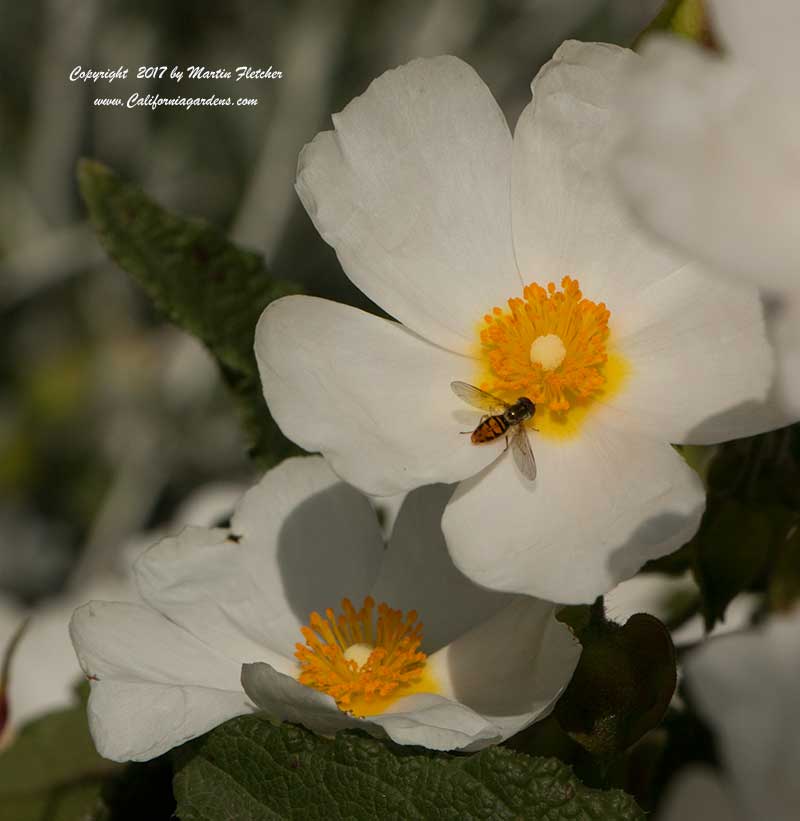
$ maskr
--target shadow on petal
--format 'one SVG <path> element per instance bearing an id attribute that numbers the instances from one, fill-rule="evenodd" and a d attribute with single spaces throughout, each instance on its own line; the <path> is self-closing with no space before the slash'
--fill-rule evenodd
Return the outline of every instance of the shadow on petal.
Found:
<path id="1" fill-rule="evenodd" d="M 300 622 L 305 623 L 312 611 L 323 612 L 328 606 L 338 611 L 342 598 L 349 597 L 358 608 L 374 582 L 383 558 L 383 541 L 377 518 L 366 497 L 343 482 L 339 482 L 305 499 L 287 516 L 278 535 L 277 561 L 286 603 Z"/>
<path id="2" fill-rule="evenodd" d="M 554 618 L 555 605 L 538 599 L 520 596 L 511 604 L 455 641 L 435 657 L 437 665 L 447 678 L 452 698 L 482 715 L 490 717 L 496 726 L 515 732 L 536 718 L 546 715 L 570 680 L 580 655 L 580 645 L 567 628 Z M 515 727 L 506 726 L 510 721 Z"/>
<path id="3" fill-rule="evenodd" d="M 796 419 L 790 417 L 788 408 L 784 411 L 780 397 L 782 386 L 776 378 L 765 401 L 749 400 L 709 417 L 691 430 L 684 439 L 686 444 L 710 445 L 767 432 L 793 423 Z M 759 420 L 757 425 L 753 425 L 752 419 Z"/>
<path id="4" fill-rule="evenodd" d="M 665 555 L 664 543 L 666 535 L 670 546 L 668 552 L 676 550 L 689 541 L 697 531 L 705 505 L 701 503 L 688 514 L 666 513 L 652 517 L 638 526 L 627 542 L 612 552 L 608 559 L 609 573 L 615 578 L 626 580 L 635 575 L 645 562 Z"/>

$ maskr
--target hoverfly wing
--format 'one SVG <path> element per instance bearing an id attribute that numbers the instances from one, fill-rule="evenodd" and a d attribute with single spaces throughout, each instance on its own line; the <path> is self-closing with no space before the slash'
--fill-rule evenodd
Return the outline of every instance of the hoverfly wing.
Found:
<path id="1" fill-rule="evenodd" d="M 505 401 L 463 381 L 453 381 L 450 386 L 456 396 L 466 403 L 474 407 L 482 410 L 490 414 L 496 414 L 504 412 L 510 406 Z"/>
<path id="2" fill-rule="evenodd" d="M 534 456 L 527 433 L 522 424 L 517 427 L 512 439 L 511 446 L 515 463 L 517 467 L 525 478 L 530 481 L 535 480 L 537 473 L 537 468 Z"/>

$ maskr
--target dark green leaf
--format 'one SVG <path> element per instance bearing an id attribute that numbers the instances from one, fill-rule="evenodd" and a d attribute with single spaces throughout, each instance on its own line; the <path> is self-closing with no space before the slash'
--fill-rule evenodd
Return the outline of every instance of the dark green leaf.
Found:
<path id="1" fill-rule="evenodd" d="M 78 173 L 80 188 L 99 239 L 110 256 L 139 283 L 159 310 L 172 321 L 204 342 L 218 361 L 226 381 L 240 401 L 245 424 L 252 439 L 253 453 L 266 466 L 291 453 L 292 446 L 283 438 L 270 418 L 262 397 L 253 348 L 255 325 L 264 307 L 276 298 L 300 291 L 299 286 L 270 278 L 261 256 L 235 246 L 217 229 L 201 220 L 186 218 L 167 211 L 153 202 L 136 186 L 123 181 L 108 168 L 98 162 L 82 160 Z"/>
<path id="2" fill-rule="evenodd" d="M 724 617 L 728 605 L 735 596 L 751 587 L 764 572 L 769 559 L 773 528 L 778 518 L 778 512 L 751 508 L 734 499 L 728 499 L 710 508 L 694 541 L 695 556 L 694 565 L 695 577 L 702 593 L 705 622 L 708 629 Z"/>
<path id="3" fill-rule="evenodd" d="M 340 733 L 333 739 L 322 738 L 294 725 L 276 726 L 258 717 L 243 717 L 224 724 L 187 750 L 192 752 L 177 768 L 174 787 L 180 821 L 295 819 L 299 821 L 335 821 L 339 819 L 454 819 L 525 819 L 618 821 L 645 817 L 631 798 L 620 791 L 595 791 L 580 784 L 567 766 L 555 759 L 533 758 L 502 748 L 492 748 L 469 756 L 455 756 L 399 747 L 351 733 Z"/>
<path id="4" fill-rule="evenodd" d="M 789 533 L 797 521 L 797 511 L 800 507 L 800 452 L 795 448 L 800 440 L 795 429 L 785 428 L 767 434 L 734 441 L 718 447 L 707 474 L 708 495 L 706 511 L 698 533 L 680 553 L 690 558 L 690 565 L 702 594 L 704 616 L 708 629 L 724 617 L 728 604 L 741 592 L 775 590 L 770 578 L 772 574 L 785 572 L 780 562 Z"/>
<path id="5" fill-rule="evenodd" d="M 607 621 L 602 613 L 602 604 L 592 606 L 592 620 L 576 632 L 583 647 L 581 659 L 571 682 L 556 707 L 556 715 L 563 729 L 594 756 L 612 757 L 623 752 L 659 723 L 665 714 L 676 685 L 676 666 L 674 650 L 669 632 L 659 620 L 649 614 L 635 614 L 622 626 Z"/>
<path id="6" fill-rule="evenodd" d="M 87 818 L 98 808 L 101 789 L 105 780 L 118 770 L 119 766 L 103 759 L 96 753 L 88 731 L 84 704 L 60 711 L 36 720 L 23 727 L 10 747 L 0 755 L 0 806 L 6 814 L 0 817 L 23 821 L 74 821 Z"/>

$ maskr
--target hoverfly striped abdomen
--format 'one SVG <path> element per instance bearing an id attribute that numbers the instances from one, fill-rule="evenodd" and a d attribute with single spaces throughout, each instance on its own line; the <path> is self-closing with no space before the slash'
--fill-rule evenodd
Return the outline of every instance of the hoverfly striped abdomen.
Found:
<path id="1" fill-rule="evenodd" d="M 487 442 L 494 440 L 505 434 L 510 426 L 504 415 L 494 415 L 489 417 L 480 423 L 471 434 L 471 441 L 476 444 Z"/>
<path id="2" fill-rule="evenodd" d="M 524 424 L 535 416 L 536 404 L 526 396 L 520 397 L 512 404 L 468 383 L 460 381 L 452 381 L 451 386 L 454 393 L 467 404 L 485 411 L 488 415 L 484 416 L 471 434 L 471 442 L 476 445 L 491 442 L 503 436 L 506 436 L 506 447 L 510 443 L 515 462 L 523 476 L 530 481 L 535 480 L 537 472 L 535 460 Z"/>

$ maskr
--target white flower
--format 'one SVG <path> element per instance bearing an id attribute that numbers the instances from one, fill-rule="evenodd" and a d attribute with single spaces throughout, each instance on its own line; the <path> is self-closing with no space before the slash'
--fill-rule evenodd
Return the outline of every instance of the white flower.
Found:
<path id="1" fill-rule="evenodd" d="M 300 156 L 297 190 L 322 237 L 334 247 L 346 274 L 399 324 L 317 298 L 295 296 L 269 305 L 256 328 L 256 349 L 266 401 L 284 433 L 309 451 L 321 451 L 338 474 L 370 494 L 389 495 L 431 482 L 462 482 L 444 513 L 443 527 L 454 562 L 464 573 L 485 586 L 570 602 L 593 600 L 652 558 L 671 552 L 694 534 L 705 504 L 701 482 L 668 443 L 712 443 L 758 432 L 767 425 L 760 405 L 771 383 L 773 364 L 755 288 L 716 280 L 654 245 L 632 226 L 606 175 L 607 156 L 619 133 L 610 102 L 620 75 L 637 55 L 616 46 L 567 42 L 533 80 L 533 101 L 522 113 L 513 140 L 497 103 L 472 69 L 454 57 L 418 60 L 383 75 L 333 119 L 336 131 L 320 133 Z M 449 384 L 456 379 L 477 385 L 511 403 L 524 394 L 538 404 L 528 429 L 539 471 L 535 482 L 523 480 L 505 449 L 503 438 L 476 447 L 462 432 L 475 427 L 480 416 L 454 396 Z"/>
<path id="2" fill-rule="evenodd" d="M 380 527 L 368 499 L 337 479 L 320 457 L 290 459 L 271 471 L 239 501 L 229 530 L 191 527 L 151 548 L 133 568 L 145 605 L 93 602 L 75 612 L 70 630 L 81 665 L 91 682 L 88 722 L 100 754 L 115 760 L 146 760 L 205 732 L 229 718 L 261 708 L 275 718 L 298 722 L 325 734 L 348 726 L 435 749 L 477 749 L 504 739 L 549 713 L 577 664 L 580 648 L 567 628 L 555 620 L 555 606 L 540 600 L 485 591 L 462 577 L 449 560 L 438 523 L 450 488 L 433 486 L 411 494 L 403 505 L 388 549 L 384 549 Z"/>
<path id="3" fill-rule="evenodd" d="M 756 4 L 748 0 L 707 0 L 713 28 L 724 50 L 723 58 L 679 38 L 652 37 L 643 46 L 644 59 L 635 66 L 621 96 L 631 127 L 621 148 L 618 164 L 619 179 L 632 201 L 636 214 L 661 236 L 723 272 L 737 273 L 763 284 L 800 290 L 800 103 L 797 93 L 797 43 L 800 36 L 800 5 L 794 0 L 777 0 Z"/>
<path id="4" fill-rule="evenodd" d="M 760 628 L 714 639 L 687 658 L 686 673 L 691 692 L 698 709 L 716 733 L 723 771 L 721 776 L 706 768 L 693 767 L 679 776 L 668 797 L 659 821 L 795 821 L 800 802 L 800 688 L 800 609 L 792 613 L 774 617 Z"/>

